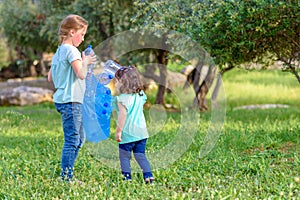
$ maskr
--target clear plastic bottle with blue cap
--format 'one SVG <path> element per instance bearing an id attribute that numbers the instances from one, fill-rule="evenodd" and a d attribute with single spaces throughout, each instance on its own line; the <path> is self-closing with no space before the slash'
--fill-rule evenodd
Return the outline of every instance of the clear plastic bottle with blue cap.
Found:
<path id="1" fill-rule="evenodd" d="M 86 83 L 86 87 L 85 96 L 86 98 L 90 98 L 94 97 L 95 93 L 95 89 L 96 87 L 97 81 L 94 76 L 93 73 L 92 69 L 94 68 L 94 64 L 89 64 L 87 67 L 88 69 L 85 81 Z M 88 46 L 84 51 L 84 53 L 87 57 L 87 55 L 91 55 L 95 54 L 92 48 L 92 45 L 88 45 Z"/>
<path id="2" fill-rule="evenodd" d="M 106 124 L 102 126 L 99 122 L 99 113 L 98 113 L 101 109 L 98 103 L 103 102 L 96 97 L 97 93 L 102 94 L 110 95 L 110 90 L 103 88 L 103 91 L 99 92 L 97 89 L 98 85 L 101 85 L 96 77 L 93 72 L 94 64 L 88 65 L 88 72 L 85 80 L 86 82 L 86 89 L 84 97 L 82 113 L 83 121 L 83 126 L 86 133 L 86 137 L 89 142 L 99 142 L 108 138 L 110 129 L 110 124 L 107 122 L 111 120 L 107 116 L 105 119 Z M 90 44 L 84 51 L 85 55 L 95 54 Z"/>
<path id="3" fill-rule="evenodd" d="M 107 87 L 101 84 L 98 84 L 97 87 L 96 91 L 97 91 L 95 98 L 95 103 L 96 101 L 95 108 L 96 106 L 96 111 L 99 115 L 100 116 L 106 118 L 110 118 L 110 115 L 112 111 L 111 103 L 112 105 L 112 99 L 111 90 Z"/>
<path id="4" fill-rule="evenodd" d="M 112 102 L 113 98 L 111 94 L 111 90 L 107 87 L 102 84 L 98 83 L 96 91 L 97 91 L 95 98 L 95 108 L 97 116 L 98 122 L 102 130 L 102 133 L 105 135 L 103 136 L 109 137 L 110 131 L 110 120 L 112 109 Z"/>
<path id="5" fill-rule="evenodd" d="M 95 55 L 95 52 L 93 50 L 92 45 L 88 45 L 88 47 L 84 50 L 84 54 L 87 56 L 88 55 Z M 91 72 L 95 65 L 94 64 L 90 64 L 86 67 L 88 67 L 88 72 Z"/>
<path id="6" fill-rule="evenodd" d="M 118 70 L 122 68 L 122 66 L 115 62 L 111 60 L 109 60 L 105 62 L 105 64 L 104 68 L 107 73 L 112 75 L 115 76 L 115 74 Z"/>
<path id="7" fill-rule="evenodd" d="M 97 79 L 100 84 L 105 85 L 109 84 L 112 79 L 114 78 L 114 75 L 108 73 L 104 71 L 104 72 L 97 75 L 96 76 Z"/>
<path id="8" fill-rule="evenodd" d="M 92 70 L 94 66 L 88 66 L 88 75 L 86 79 L 86 91 L 83 106 L 83 125 L 86 133 L 86 137 L 88 141 L 93 142 L 99 142 L 108 138 L 110 134 L 110 120 L 112 109 L 112 104 L 113 98 L 111 94 L 111 90 L 105 86 L 115 77 L 115 73 L 123 67 L 111 60 L 108 60 L 105 64 L 103 73 L 96 75 L 94 75 Z M 88 55 L 93 52 L 92 46 L 88 45 L 90 46 L 85 50 L 85 54 Z"/>

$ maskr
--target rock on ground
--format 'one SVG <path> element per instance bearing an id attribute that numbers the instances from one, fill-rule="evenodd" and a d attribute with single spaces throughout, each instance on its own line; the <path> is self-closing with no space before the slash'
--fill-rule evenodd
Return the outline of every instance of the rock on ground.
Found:
<path id="1" fill-rule="evenodd" d="M 37 104 L 43 102 L 51 102 L 53 101 L 52 97 L 53 93 L 53 90 L 37 87 L 24 86 L 20 86 L 12 89 L 6 89 L 0 92 L 0 106 L 18 105 L 21 106 Z"/>

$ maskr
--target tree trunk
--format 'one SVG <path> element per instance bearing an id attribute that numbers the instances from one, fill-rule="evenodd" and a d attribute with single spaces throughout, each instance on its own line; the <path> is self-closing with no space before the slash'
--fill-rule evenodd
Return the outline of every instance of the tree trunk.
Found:
<path id="1" fill-rule="evenodd" d="M 37 73 L 38 75 L 36 68 L 36 67 L 33 63 L 32 61 L 28 61 L 30 76 L 33 77 L 37 77 Z"/>
<path id="2" fill-rule="evenodd" d="M 157 68 L 155 64 L 152 63 L 155 63 L 157 59 L 155 55 L 155 52 L 152 50 L 151 49 L 149 55 L 148 59 L 150 60 L 147 62 L 151 64 L 147 64 L 145 67 L 145 72 L 146 76 L 150 77 L 156 74 L 155 73 L 155 72 Z"/>
<path id="3" fill-rule="evenodd" d="M 203 66 L 203 62 L 200 60 L 199 59 L 196 65 L 196 67 L 192 72 L 192 80 L 193 88 L 195 92 L 195 96 L 193 105 L 197 108 L 199 105 L 201 109 L 200 102 L 200 95 L 199 97 L 198 93 L 200 90 L 200 84 L 203 84 L 201 83 L 200 83 L 200 79 L 201 71 Z"/>
<path id="4" fill-rule="evenodd" d="M 206 96 L 209 91 L 210 88 L 213 82 L 216 72 L 216 67 L 209 66 L 211 67 L 208 68 L 208 72 L 205 78 L 205 79 L 201 84 L 198 91 L 197 92 L 197 97 L 196 95 L 199 105 L 200 112 L 201 111 L 207 111 L 208 109 L 207 101 L 206 100 Z"/>
<path id="5" fill-rule="evenodd" d="M 195 92 L 194 107 L 198 107 L 199 103 L 199 100 L 197 96 L 198 96 L 197 92 L 199 91 L 200 85 L 199 86 L 200 77 L 201 67 L 202 67 L 201 65 L 197 65 L 197 66 L 193 71 L 193 88 Z"/>
<path id="6" fill-rule="evenodd" d="M 158 67 L 160 71 L 160 80 L 158 83 L 159 85 L 155 103 L 157 104 L 161 104 L 161 105 L 165 106 L 164 98 L 165 90 L 166 92 L 167 76 L 167 68 L 168 60 L 167 55 L 168 57 L 168 51 L 163 50 L 159 50 L 157 51 L 158 53 L 157 57 L 158 63 Z"/>
<path id="7" fill-rule="evenodd" d="M 217 98 L 221 84 L 222 77 L 224 73 L 234 68 L 235 67 L 231 64 L 229 64 L 229 67 L 222 69 L 218 75 L 217 82 L 213 91 L 211 100 L 212 102 L 212 107 L 215 107 L 217 102 Z"/>
<path id="8" fill-rule="evenodd" d="M 43 52 L 38 52 L 39 61 L 41 73 L 42 76 L 47 76 L 47 71 L 44 60 L 44 56 Z"/>
<path id="9" fill-rule="evenodd" d="M 299 84 L 300 84 L 300 77 L 294 65 L 293 67 L 292 64 L 289 64 L 289 66 L 291 73 L 295 75 L 296 79 L 297 79 Z"/>
<path id="10" fill-rule="evenodd" d="M 222 79 L 222 75 L 220 72 L 218 75 L 217 82 L 214 89 L 212 93 L 211 102 L 212 100 L 212 107 L 215 108 L 217 103 L 217 98 L 221 84 Z"/>

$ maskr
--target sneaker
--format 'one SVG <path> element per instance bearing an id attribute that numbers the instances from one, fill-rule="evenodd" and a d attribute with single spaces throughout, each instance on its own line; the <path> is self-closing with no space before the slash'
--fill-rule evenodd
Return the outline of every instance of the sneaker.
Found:
<path id="1" fill-rule="evenodd" d="M 127 181 L 131 181 L 132 180 L 131 175 L 130 173 L 126 173 L 122 172 L 123 178 L 123 180 Z"/>
<path id="2" fill-rule="evenodd" d="M 123 180 L 124 181 L 132 181 L 131 177 L 125 177 L 124 175 Z"/>
<path id="3" fill-rule="evenodd" d="M 62 181 L 68 180 L 67 179 L 67 174 L 65 172 L 61 172 L 60 176 L 61 180 Z"/>
<path id="4" fill-rule="evenodd" d="M 152 177 L 147 177 L 149 178 L 145 178 L 145 183 L 148 184 L 153 184 L 154 180 L 154 178 Z"/>

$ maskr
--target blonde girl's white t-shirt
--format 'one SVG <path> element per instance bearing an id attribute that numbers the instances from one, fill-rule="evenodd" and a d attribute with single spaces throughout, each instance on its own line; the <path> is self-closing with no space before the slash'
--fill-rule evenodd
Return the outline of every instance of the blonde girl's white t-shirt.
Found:
<path id="1" fill-rule="evenodd" d="M 53 96 L 54 103 L 67 103 L 72 102 L 83 103 L 84 94 L 85 90 L 85 80 L 81 80 L 81 79 L 77 77 L 71 65 L 72 62 L 76 60 L 82 60 L 81 54 L 77 48 L 68 44 L 64 44 L 59 46 L 56 52 L 53 57 L 51 66 L 52 70 L 52 77 L 54 85 L 56 90 Z"/>
<path id="2" fill-rule="evenodd" d="M 146 122 L 143 111 L 143 107 L 145 103 L 147 98 L 146 94 L 142 91 L 143 97 L 136 93 L 134 94 L 121 94 L 115 98 L 115 105 L 118 102 L 122 104 L 126 109 L 127 113 L 125 123 L 122 131 L 122 135 L 121 137 L 122 141 L 118 143 L 121 144 L 128 143 L 138 141 L 149 137 L 148 132 L 146 126 Z M 118 114 L 119 114 L 118 106 L 114 105 L 114 108 L 115 106 Z"/>

